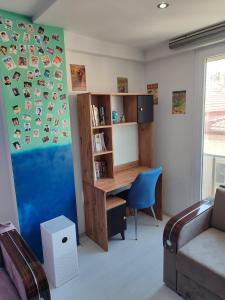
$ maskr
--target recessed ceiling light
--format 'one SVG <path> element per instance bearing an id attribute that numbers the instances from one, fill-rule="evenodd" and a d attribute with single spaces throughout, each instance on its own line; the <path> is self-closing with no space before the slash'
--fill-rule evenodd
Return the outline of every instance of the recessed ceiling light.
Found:
<path id="1" fill-rule="evenodd" d="M 160 3 L 157 5 L 158 8 L 163 9 L 167 8 L 169 5 L 168 3 L 164 2 Z"/>

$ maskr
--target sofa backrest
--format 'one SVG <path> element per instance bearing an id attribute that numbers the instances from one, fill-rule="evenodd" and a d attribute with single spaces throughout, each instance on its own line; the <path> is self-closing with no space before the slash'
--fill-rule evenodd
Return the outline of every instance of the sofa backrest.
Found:
<path id="1" fill-rule="evenodd" d="M 220 230 L 225 231 L 225 188 L 218 188 L 216 192 L 215 199 L 214 207 L 212 215 L 212 219 L 211 223 L 212 227 L 214 227 Z"/>

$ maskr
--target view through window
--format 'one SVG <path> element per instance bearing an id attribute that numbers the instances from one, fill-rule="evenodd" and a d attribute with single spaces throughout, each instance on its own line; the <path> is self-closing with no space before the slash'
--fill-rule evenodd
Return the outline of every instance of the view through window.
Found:
<path id="1" fill-rule="evenodd" d="M 211 58 L 207 60 L 206 82 L 205 101 L 204 140 L 203 167 L 202 190 L 202 197 L 203 199 L 209 196 L 214 196 L 216 189 L 219 185 L 225 185 L 225 54 L 223 57 Z"/>

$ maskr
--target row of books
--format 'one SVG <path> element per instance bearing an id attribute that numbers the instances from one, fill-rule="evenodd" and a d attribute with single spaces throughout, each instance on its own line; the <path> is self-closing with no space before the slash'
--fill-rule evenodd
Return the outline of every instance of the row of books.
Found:
<path id="1" fill-rule="evenodd" d="M 107 150 L 106 147 L 104 138 L 104 134 L 103 132 L 101 133 L 97 133 L 93 135 L 93 150 L 95 153 L 98 152 L 106 151 Z"/>
<path id="2" fill-rule="evenodd" d="M 98 107 L 94 105 L 91 105 L 92 124 L 93 127 L 100 126 L 104 126 L 105 124 L 105 110 L 103 106 Z"/>
<path id="3" fill-rule="evenodd" d="M 98 180 L 103 178 L 106 177 L 106 162 L 104 161 L 95 161 L 94 165 L 95 171 L 94 169 L 95 173 L 94 171 L 95 176 L 95 180 Z"/>

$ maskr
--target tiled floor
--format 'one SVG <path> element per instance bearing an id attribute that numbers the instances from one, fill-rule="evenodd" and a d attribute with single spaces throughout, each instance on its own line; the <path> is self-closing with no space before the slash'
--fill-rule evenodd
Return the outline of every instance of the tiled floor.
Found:
<path id="1" fill-rule="evenodd" d="M 163 222 L 161 222 L 159 227 L 155 226 L 154 220 L 150 217 L 143 214 L 139 214 L 138 237 L 138 242 L 134 238 L 134 224 L 132 216 L 128 220 L 128 228 L 125 241 L 121 240 L 120 236 L 117 236 L 110 241 L 109 252 L 106 253 L 93 242 L 86 237 L 81 238 L 81 244 L 78 248 L 80 273 L 78 277 L 59 288 L 51 290 L 52 296 L 52 300 L 144 300 L 165 300 L 180 299 L 178 296 L 164 286 L 162 281 L 163 251 L 162 241 L 163 229 L 167 218 L 165 217 Z"/>

